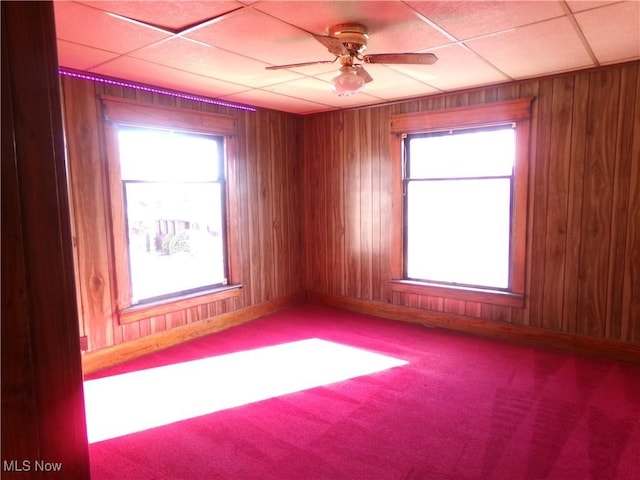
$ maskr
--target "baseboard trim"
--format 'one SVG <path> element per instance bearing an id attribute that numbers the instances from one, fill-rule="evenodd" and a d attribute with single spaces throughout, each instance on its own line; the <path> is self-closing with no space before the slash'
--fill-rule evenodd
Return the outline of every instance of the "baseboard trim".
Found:
<path id="1" fill-rule="evenodd" d="M 83 354 L 82 359 L 82 366 L 83 374 L 87 375 L 134 358 L 179 344 L 192 339 L 221 331 L 305 302 L 305 293 L 299 293 L 216 316 L 130 341 Z"/>
<path id="2" fill-rule="evenodd" d="M 307 292 L 307 302 L 390 319 L 422 324 L 427 326 L 446 329 L 481 336 L 489 337 L 526 345 L 556 349 L 568 352 L 632 363 L 640 363 L 640 345 L 546 330 L 527 326 L 502 323 L 461 315 L 422 310 L 416 308 L 363 300 L 317 292 Z"/>

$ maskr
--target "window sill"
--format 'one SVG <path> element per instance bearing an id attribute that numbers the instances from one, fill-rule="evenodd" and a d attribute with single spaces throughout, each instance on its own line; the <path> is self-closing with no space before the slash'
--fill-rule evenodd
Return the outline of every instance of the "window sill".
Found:
<path id="1" fill-rule="evenodd" d="M 445 298 L 497 305 L 505 306 L 515 308 L 524 308 L 525 304 L 525 298 L 523 294 L 467 287 L 451 286 L 408 280 L 390 280 L 391 290 L 395 292 L 441 297 Z"/>
<path id="2" fill-rule="evenodd" d="M 155 316 L 161 315 L 189 308 L 196 306 L 239 296 L 242 285 L 229 285 L 216 289 L 185 296 L 164 300 L 160 302 L 141 305 L 137 305 L 124 309 L 119 312 L 119 320 L 120 324 L 130 323 Z"/>

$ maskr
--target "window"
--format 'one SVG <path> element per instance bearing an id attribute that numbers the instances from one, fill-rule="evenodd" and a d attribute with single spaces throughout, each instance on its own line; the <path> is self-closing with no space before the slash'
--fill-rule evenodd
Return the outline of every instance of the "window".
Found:
<path id="1" fill-rule="evenodd" d="M 102 102 L 105 116 L 111 202 L 115 279 L 121 323 L 200 303 L 204 303 L 237 294 L 237 267 L 232 246 L 237 235 L 227 220 L 235 207 L 230 181 L 229 152 L 233 152 L 234 118 L 186 110 L 170 109 L 105 97 Z"/>
<path id="2" fill-rule="evenodd" d="M 515 101 L 392 117 L 391 128 L 394 135 L 394 252 L 392 289 L 400 291 L 521 307 L 524 303 L 527 172 L 530 98 Z"/>
<path id="3" fill-rule="evenodd" d="M 140 127 L 122 126 L 117 129 L 121 177 L 124 200 L 132 304 L 143 303 L 167 297 L 204 290 L 227 284 L 224 225 L 224 188 L 222 138 Z"/>

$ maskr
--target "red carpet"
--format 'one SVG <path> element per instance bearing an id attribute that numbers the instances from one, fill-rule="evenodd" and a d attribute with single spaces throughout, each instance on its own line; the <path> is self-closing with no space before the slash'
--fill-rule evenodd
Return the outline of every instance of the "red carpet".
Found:
<path id="1" fill-rule="evenodd" d="M 90 445 L 92 480 L 302 479 L 404 479 L 485 479 L 640 480 L 640 366 L 589 358 L 489 340 L 315 306 L 305 305 L 123 364 L 90 377 L 96 378 L 312 338 L 317 338 L 405 360 L 409 363 L 355 378 L 217 412 Z"/>

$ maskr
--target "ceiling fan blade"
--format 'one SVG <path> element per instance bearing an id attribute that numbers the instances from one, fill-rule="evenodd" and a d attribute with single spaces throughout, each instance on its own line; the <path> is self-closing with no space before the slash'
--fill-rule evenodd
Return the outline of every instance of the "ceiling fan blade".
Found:
<path id="1" fill-rule="evenodd" d="M 347 49 L 339 39 L 335 37 L 312 34 L 315 39 L 329 50 L 329 52 L 337 56 L 344 55 L 348 53 Z"/>
<path id="2" fill-rule="evenodd" d="M 365 82 L 366 83 L 373 81 L 373 79 L 369 73 L 359 64 L 354 64 L 356 65 L 352 65 L 356 68 L 356 74 L 362 78 Z"/>
<path id="3" fill-rule="evenodd" d="M 336 62 L 337 56 L 336 59 L 330 60 L 315 61 L 298 63 L 292 64 L 281 65 L 271 66 L 265 67 L 265 69 L 270 70 L 275 70 L 293 68 L 313 65 L 318 64 L 328 64 Z"/>
<path id="4" fill-rule="evenodd" d="M 423 64 L 427 65 L 435 63 L 437 60 L 437 56 L 431 53 L 397 53 L 393 54 L 372 54 L 363 56 L 362 60 L 366 63 L 402 64 Z"/>

